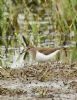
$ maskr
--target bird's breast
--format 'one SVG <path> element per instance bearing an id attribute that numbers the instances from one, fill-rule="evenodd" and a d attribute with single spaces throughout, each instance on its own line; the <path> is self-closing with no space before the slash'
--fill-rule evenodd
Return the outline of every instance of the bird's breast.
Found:
<path id="1" fill-rule="evenodd" d="M 60 50 L 56 50 L 56 51 L 47 55 L 44 54 L 39 52 L 38 50 L 36 53 L 36 60 L 40 62 L 47 61 L 53 59 Z"/>

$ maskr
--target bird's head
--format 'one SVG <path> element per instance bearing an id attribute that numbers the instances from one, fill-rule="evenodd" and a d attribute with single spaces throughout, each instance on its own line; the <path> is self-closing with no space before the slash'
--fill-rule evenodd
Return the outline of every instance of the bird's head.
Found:
<path id="1" fill-rule="evenodd" d="M 36 47 L 32 46 L 28 46 L 27 49 L 28 52 L 35 52 L 36 51 Z"/>

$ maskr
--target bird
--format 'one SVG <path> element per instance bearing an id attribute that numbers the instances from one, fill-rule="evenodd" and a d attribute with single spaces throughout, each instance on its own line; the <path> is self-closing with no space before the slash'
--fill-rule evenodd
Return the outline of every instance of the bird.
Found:
<path id="1" fill-rule="evenodd" d="M 63 49 L 66 49 L 67 46 L 63 46 L 55 48 L 47 47 L 36 47 L 28 44 L 28 43 L 25 37 L 23 35 L 23 39 L 27 47 L 28 48 L 24 51 L 27 52 L 25 54 L 29 53 L 33 56 L 31 57 L 38 62 L 44 62 L 48 61 L 53 60 L 56 55 Z M 25 58 L 25 57 L 24 56 L 24 58 Z"/>
<path id="2" fill-rule="evenodd" d="M 38 62 L 43 62 L 48 61 L 54 59 L 55 56 L 59 53 L 61 48 L 52 48 L 46 47 L 48 48 L 42 47 L 35 47 L 29 46 L 27 49 L 28 52 L 31 53 L 35 61 L 36 60 Z"/>

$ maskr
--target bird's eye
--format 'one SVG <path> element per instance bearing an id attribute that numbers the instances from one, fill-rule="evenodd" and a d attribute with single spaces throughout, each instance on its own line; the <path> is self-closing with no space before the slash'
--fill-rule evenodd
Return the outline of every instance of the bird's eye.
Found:
<path id="1" fill-rule="evenodd" d="M 30 48 L 31 47 L 28 47 L 28 51 Z"/>

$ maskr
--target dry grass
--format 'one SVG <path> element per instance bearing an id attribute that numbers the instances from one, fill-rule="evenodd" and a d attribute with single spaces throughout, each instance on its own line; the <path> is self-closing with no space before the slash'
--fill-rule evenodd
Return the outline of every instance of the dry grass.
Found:
<path id="1" fill-rule="evenodd" d="M 68 95 L 74 95 L 75 97 L 77 96 L 73 94 L 76 94 L 77 90 L 77 78 L 76 80 L 77 76 L 77 64 L 75 63 L 71 65 L 66 64 L 62 63 L 63 64 L 59 63 L 43 63 L 45 64 L 34 65 L 22 68 L 23 69 L 0 69 L 0 95 L 3 96 L 3 95 L 6 96 L 8 95 L 12 97 L 13 96 L 19 95 L 20 97 L 22 94 L 24 98 L 24 94 L 26 96 L 36 97 L 47 98 L 53 98 L 55 99 L 53 100 L 57 100 L 54 98 L 56 98 L 60 95 L 60 96 L 62 95 L 66 95 L 65 98 L 67 100 L 66 98 L 69 96 L 70 97 L 68 98 L 73 98 Z M 72 100 L 74 100 L 74 99 L 70 99 Z M 22 100 L 22 96 L 21 99 Z M 63 96 L 62 98 L 64 98 Z M 69 99 L 67 99 L 69 100 L 71 100 Z M 10 74 L 7 74 L 8 73 Z"/>

